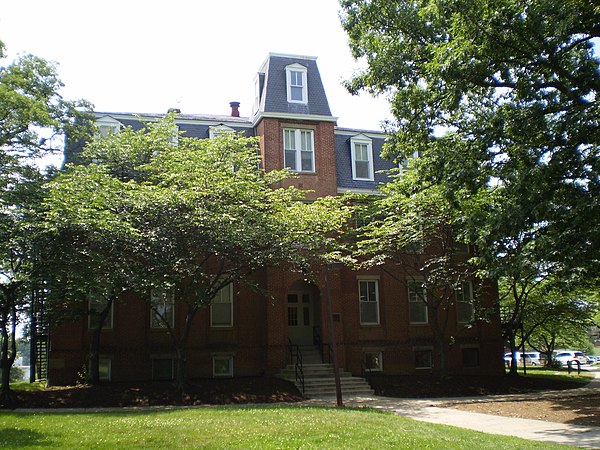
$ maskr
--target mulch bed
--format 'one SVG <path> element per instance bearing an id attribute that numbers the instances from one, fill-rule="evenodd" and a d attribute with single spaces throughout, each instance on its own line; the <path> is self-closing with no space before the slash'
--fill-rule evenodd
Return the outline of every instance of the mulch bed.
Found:
<path id="1" fill-rule="evenodd" d="M 243 377 L 232 379 L 209 379 L 191 380 L 183 393 L 179 392 L 171 382 L 106 383 L 95 386 L 81 386 L 53 387 L 38 391 L 12 391 L 16 396 L 16 402 L 10 407 L 23 408 L 82 408 L 105 407 L 137 407 L 175 405 L 211 405 L 296 402 L 302 401 L 303 397 L 296 387 L 290 382 L 275 377 Z M 557 380 L 553 381 L 520 376 L 513 379 L 507 376 L 455 376 L 441 382 L 433 377 L 423 376 L 392 376 L 372 375 L 369 380 L 377 395 L 401 398 L 450 397 L 529 393 L 544 390 L 559 390 L 580 387 L 582 383 Z"/>
<path id="2" fill-rule="evenodd" d="M 16 408 L 81 408 L 104 407 L 140 407 L 170 405 L 240 404 L 251 403 L 301 402 L 304 398 L 293 384 L 282 379 L 266 377 L 247 377 L 249 378 L 191 380 L 183 393 L 177 390 L 172 382 L 107 383 L 96 386 L 80 385 L 82 386 L 53 387 L 38 391 L 16 391 Z"/>
<path id="3" fill-rule="evenodd" d="M 516 377 L 504 376 L 451 376 L 441 381 L 433 376 L 422 375 L 416 376 L 403 375 L 397 376 L 371 375 L 368 380 L 377 395 L 400 398 L 424 398 L 478 396 L 504 394 L 518 394 L 529 393 L 546 390 L 563 390 L 577 388 L 583 386 L 586 382 L 546 379 L 521 376 Z"/>

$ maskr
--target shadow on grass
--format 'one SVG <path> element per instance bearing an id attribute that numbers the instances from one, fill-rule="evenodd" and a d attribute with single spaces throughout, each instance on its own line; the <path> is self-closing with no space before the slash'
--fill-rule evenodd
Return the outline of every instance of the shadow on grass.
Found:
<path id="1" fill-rule="evenodd" d="M 38 446 L 49 446 L 51 443 L 45 435 L 36 431 L 28 429 L 0 428 L 0 448 L 18 448 Z"/>

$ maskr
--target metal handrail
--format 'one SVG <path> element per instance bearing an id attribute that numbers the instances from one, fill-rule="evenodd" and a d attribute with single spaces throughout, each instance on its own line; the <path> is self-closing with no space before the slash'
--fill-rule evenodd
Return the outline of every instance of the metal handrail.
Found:
<path id="1" fill-rule="evenodd" d="M 295 380 L 301 384 L 302 390 L 303 395 L 305 391 L 305 382 L 303 370 L 303 362 L 302 353 L 300 349 L 299 345 L 293 344 L 288 337 L 288 347 L 290 355 L 291 362 L 295 367 Z"/>

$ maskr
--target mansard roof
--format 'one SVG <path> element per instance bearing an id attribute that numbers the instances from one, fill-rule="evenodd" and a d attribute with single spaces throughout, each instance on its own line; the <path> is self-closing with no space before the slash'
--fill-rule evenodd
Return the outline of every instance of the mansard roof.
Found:
<path id="1" fill-rule="evenodd" d="M 279 117 L 284 116 L 301 116 L 302 118 L 335 121 L 336 119 L 331 113 L 315 57 L 308 56 L 286 55 L 270 53 L 258 72 L 259 94 L 258 108 L 255 112 L 255 119 L 275 114 Z M 287 88 L 286 67 L 305 67 L 306 70 L 308 99 L 306 103 L 287 102 Z"/>

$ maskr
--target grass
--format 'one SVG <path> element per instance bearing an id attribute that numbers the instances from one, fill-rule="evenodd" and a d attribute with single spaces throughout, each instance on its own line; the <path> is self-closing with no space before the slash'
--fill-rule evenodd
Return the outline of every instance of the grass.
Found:
<path id="1" fill-rule="evenodd" d="M 592 381 L 594 378 L 594 373 L 589 371 L 584 368 L 581 371 L 579 375 L 576 369 L 569 374 L 567 368 L 562 368 L 558 369 L 554 368 L 549 368 L 537 366 L 527 366 L 526 371 L 526 376 L 530 377 L 550 379 L 556 380 L 573 381 L 585 383 Z M 519 366 L 518 371 L 519 375 L 524 375 L 522 366 Z"/>
<path id="2" fill-rule="evenodd" d="M 346 409 L 288 406 L 208 407 L 188 409 L 93 412 L 46 412 L 42 413 L 0 412 L 0 448 L 125 448 L 288 449 L 476 449 L 547 449 L 568 447 L 501 436 L 497 436 L 440 425 L 428 424 L 370 409 Z"/>
<path id="3" fill-rule="evenodd" d="M 19 382 L 11 382 L 9 387 L 13 390 L 28 391 L 35 391 L 42 390 L 46 389 L 46 384 L 42 382 L 35 382 L 31 383 L 27 381 L 21 381 Z"/>

